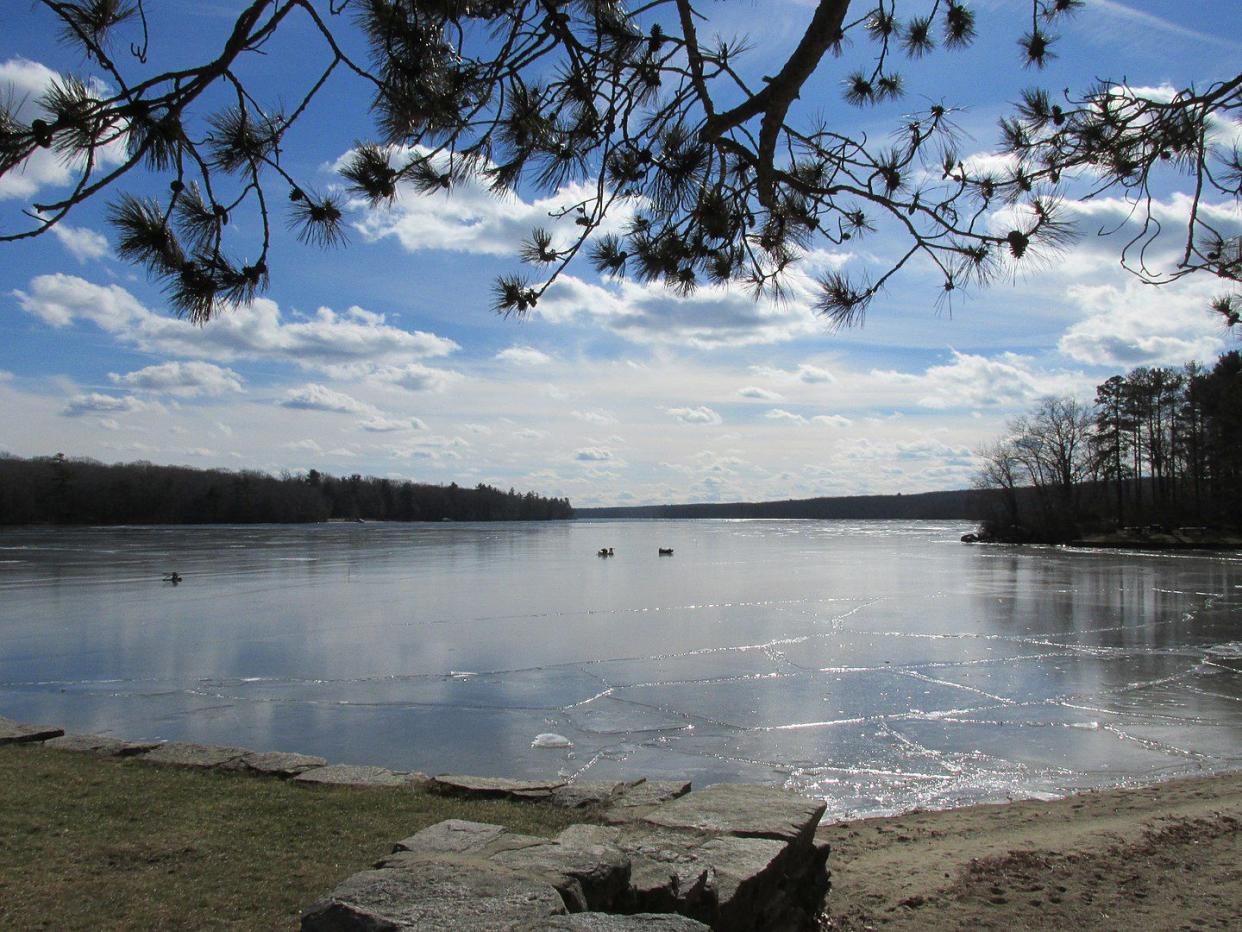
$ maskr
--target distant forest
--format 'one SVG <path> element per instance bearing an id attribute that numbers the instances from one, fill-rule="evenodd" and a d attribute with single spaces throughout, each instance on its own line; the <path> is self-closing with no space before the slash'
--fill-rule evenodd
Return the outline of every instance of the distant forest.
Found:
<path id="1" fill-rule="evenodd" d="M 899 494 L 781 500 L 760 502 L 709 503 L 648 506 L 581 508 L 575 510 L 575 518 L 735 518 L 862 519 L 921 519 L 976 520 L 987 514 L 991 506 L 991 494 L 981 490 L 957 490 L 904 495 Z"/>
<path id="2" fill-rule="evenodd" d="M 995 496 L 986 532 L 997 537 L 1060 541 L 1121 528 L 1142 526 L 1235 528 L 1242 523 L 1242 354 L 1234 350 L 1221 356 L 1210 370 L 1193 363 L 1179 369 L 1140 367 L 1099 384 L 1093 406 L 1068 398 L 1043 398 L 1029 414 L 1011 421 L 1006 435 L 979 452 L 984 465 L 977 483 Z"/>
<path id="3" fill-rule="evenodd" d="M 99 525 L 122 524 L 296 523 L 355 519 L 385 521 L 477 521 L 569 519 L 574 514 L 569 500 L 501 490 L 484 484 L 471 488 L 414 483 L 357 475 L 339 478 L 312 470 L 304 476 L 273 476 L 255 471 L 231 471 L 155 465 L 145 462 L 110 465 L 62 455 L 26 459 L 0 454 L 0 525 L 47 524 Z"/>

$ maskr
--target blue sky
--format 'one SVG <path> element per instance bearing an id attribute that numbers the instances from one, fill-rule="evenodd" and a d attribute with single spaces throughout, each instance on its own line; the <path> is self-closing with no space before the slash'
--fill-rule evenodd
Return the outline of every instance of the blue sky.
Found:
<path id="1" fill-rule="evenodd" d="M 1160 290 L 1143 285 L 1117 267 L 1120 237 L 1095 234 L 1122 221 L 1129 206 L 1113 196 L 1098 199 L 1073 214 L 1085 235 L 1072 250 L 1013 282 L 1002 282 L 939 310 L 932 301 L 939 280 L 911 267 L 874 303 L 862 329 L 834 333 L 811 311 L 809 292 L 796 278 L 789 303 L 754 302 L 743 290 L 703 289 L 686 299 L 654 286 L 602 281 L 584 264 L 574 266 L 526 320 L 498 318 L 490 309 L 493 277 L 518 269 L 517 242 L 573 192 L 499 199 L 468 187 L 447 198 L 403 195 L 390 211 L 351 210 L 349 248 L 324 252 L 278 233 L 269 294 L 198 329 L 170 314 L 157 287 L 114 256 L 102 199 L 78 209 L 51 236 L 0 246 L 0 451 L 279 471 L 310 469 L 540 490 L 585 505 L 802 497 L 963 487 L 975 471 L 972 452 L 1041 395 L 1068 393 L 1087 398 L 1107 375 L 1133 367 L 1209 360 L 1236 343 L 1204 309 L 1217 284 L 1192 278 Z M 927 98 L 958 106 L 964 151 L 984 159 L 994 150 L 996 120 L 1026 86 L 1082 88 L 1106 76 L 1146 87 L 1181 86 L 1232 76 L 1242 53 L 1242 8 L 1233 0 L 1186 4 L 1100 0 L 1059 28 L 1058 57 L 1040 74 L 1019 67 L 1016 42 L 1030 9 L 1022 0 L 978 0 L 979 38 L 970 49 L 904 65 L 908 99 L 863 112 L 840 103 L 840 81 L 866 54 L 862 46 L 824 64 L 802 95 L 800 107 L 876 136 Z M 331 166 L 370 130 L 361 86 L 342 80 L 285 143 L 285 164 L 324 190 L 334 185 Z M 82 73 L 82 59 L 53 41 L 49 15 L 29 4 L 10 4 L 0 42 L 0 93 L 32 98 L 56 70 Z M 812 13 L 811 1 L 706 3 L 710 32 L 750 35 L 749 69 L 761 74 L 787 55 Z M 150 2 L 153 68 L 219 40 L 240 2 Z M 250 73 L 271 96 L 292 99 L 319 51 L 306 30 L 296 26 Z M 0 229 L 15 229 L 32 198 L 64 189 L 68 174 L 49 157 L 0 180 Z M 882 233 L 850 252 L 821 250 L 807 260 L 808 270 L 854 266 L 895 254 L 901 243 Z M 1167 223 L 1185 216 L 1186 202 L 1169 189 L 1156 210 Z M 1237 204 L 1218 204 L 1221 221 L 1237 229 Z M 1222 126 L 1221 138 L 1239 138 L 1239 126 Z"/>

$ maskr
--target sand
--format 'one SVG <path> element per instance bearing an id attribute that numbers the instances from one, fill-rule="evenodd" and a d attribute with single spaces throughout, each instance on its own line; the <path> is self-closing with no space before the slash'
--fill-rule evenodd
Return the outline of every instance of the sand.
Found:
<path id="1" fill-rule="evenodd" d="M 1152 930 L 1242 928 L 1242 773 L 1223 776 L 1177 780 L 1144 788 L 1092 792 L 1056 801 L 1027 801 L 823 825 L 817 834 L 831 842 L 832 887 L 828 900 L 828 930 L 1040 929 L 1059 930 L 1103 929 Z"/>

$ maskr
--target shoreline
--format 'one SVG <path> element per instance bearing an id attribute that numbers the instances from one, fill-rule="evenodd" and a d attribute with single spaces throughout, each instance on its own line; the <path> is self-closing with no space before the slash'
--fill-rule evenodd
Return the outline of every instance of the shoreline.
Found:
<path id="1" fill-rule="evenodd" d="M 915 810 L 900 815 L 822 822 L 815 831 L 815 843 L 829 846 L 831 884 L 821 928 L 833 930 L 997 928 L 1117 928 L 1121 915 L 1145 928 L 1230 928 L 1242 909 L 1242 771 L 1200 776 L 1179 776 L 1141 786 L 1088 790 L 1054 800 L 1024 799 L 938 810 Z M 55 750 L 49 729 L 17 725 L 30 733 L 0 742 Z M 93 748 L 81 741 L 60 753 L 99 758 L 98 767 L 109 766 L 103 758 L 121 756 L 114 744 Z M 531 794 L 521 787 L 503 799 L 528 805 L 554 806 L 551 794 Z M 173 774 L 212 767 L 168 759 L 159 770 Z M 481 781 L 502 786 L 506 780 Z"/>
<path id="2" fill-rule="evenodd" d="M 820 825 L 816 837 L 831 844 L 832 889 L 828 899 L 829 930 L 862 930 L 882 925 L 889 929 L 1036 928 L 1231 928 L 1242 909 L 1242 771 L 1205 777 L 1181 777 L 1143 787 L 1088 791 L 1052 801 L 1023 800 Z"/>

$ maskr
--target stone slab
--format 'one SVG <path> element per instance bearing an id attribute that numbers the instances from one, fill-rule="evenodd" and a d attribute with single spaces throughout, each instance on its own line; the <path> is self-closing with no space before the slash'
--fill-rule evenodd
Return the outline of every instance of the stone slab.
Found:
<path id="1" fill-rule="evenodd" d="M 507 932 L 523 926 L 541 928 L 552 917 L 566 914 L 560 894 L 548 883 L 488 865 L 456 858 L 425 858 L 407 867 L 364 871 L 347 878 L 324 900 L 302 913 L 301 932 L 416 932 Z"/>
<path id="2" fill-rule="evenodd" d="M 467 798 L 503 798 L 519 800 L 548 799 L 555 790 L 566 785 L 565 781 L 532 781 L 462 775 L 440 775 L 430 779 L 429 788 L 437 792 Z"/>
<path id="3" fill-rule="evenodd" d="M 500 836 L 506 833 L 506 829 L 501 826 L 464 820 L 450 819 L 429 826 L 394 844 L 393 852 L 407 851 L 422 854 L 462 854 L 478 852 Z"/>
<path id="4" fill-rule="evenodd" d="M 564 808 L 577 809 L 608 804 L 628 787 L 632 785 L 623 781 L 579 781 L 552 789 L 550 802 Z"/>
<path id="5" fill-rule="evenodd" d="M 657 806 L 688 794 L 691 790 L 691 783 L 687 781 L 654 781 L 645 780 L 631 784 L 618 793 L 602 814 L 602 819 L 611 824 L 621 824 L 638 819 Z"/>
<path id="6" fill-rule="evenodd" d="M 420 783 L 424 779 L 423 775 L 398 772 L 379 767 L 339 764 L 332 764 L 300 773 L 292 778 L 292 782 L 302 785 L 342 786 L 387 788 L 400 787 L 411 787 Z"/>
<path id="7" fill-rule="evenodd" d="M 249 752 L 240 759 L 244 769 L 250 772 L 287 779 L 310 770 L 323 767 L 328 764 L 325 758 L 288 752 L 272 751 L 274 752 Z"/>
<path id="8" fill-rule="evenodd" d="M 0 745 L 35 742 L 43 741 L 58 737 L 64 734 L 63 729 L 51 726 L 33 725 L 21 723 L 0 716 Z"/>
<path id="9" fill-rule="evenodd" d="M 584 912 L 562 916 L 551 917 L 536 924 L 523 926 L 518 932 L 710 932 L 710 927 L 691 918 L 675 914 L 646 913 L 629 915 L 623 915 L 595 912 Z"/>
<path id="10" fill-rule="evenodd" d="M 250 752 L 244 748 L 208 745 L 180 742 L 168 742 L 138 757 L 143 762 L 170 766 L 199 769 L 236 769 L 245 755 Z"/>
<path id="11" fill-rule="evenodd" d="M 824 802 L 773 787 L 748 784 L 716 784 L 663 804 L 643 817 L 643 822 L 659 827 L 747 837 L 771 838 L 801 845 L 809 845 L 815 829 L 826 807 Z"/>
<path id="12" fill-rule="evenodd" d="M 134 742 L 109 736 L 89 734 L 67 734 L 45 741 L 45 746 L 57 750 L 96 754 L 102 756 L 126 757 L 146 753 L 161 746 L 162 742 Z"/>
<path id="13" fill-rule="evenodd" d="M 544 839 L 540 844 L 514 846 L 491 855 L 488 861 L 512 870 L 530 874 L 545 880 L 556 888 L 571 911 L 612 910 L 619 904 L 629 885 L 630 859 L 612 845 L 588 844 L 582 845 Z"/>

